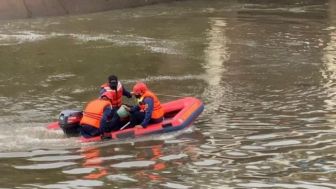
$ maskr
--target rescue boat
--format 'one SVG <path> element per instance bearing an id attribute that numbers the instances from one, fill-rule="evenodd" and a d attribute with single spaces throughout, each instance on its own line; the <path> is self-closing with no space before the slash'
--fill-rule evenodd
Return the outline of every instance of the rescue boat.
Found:
<path id="1" fill-rule="evenodd" d="M 155 134 L 166 133 L 181 130 L 186 128 L 192 125 L 193 121 L 201 114 L 204 108 L 203 102 L 196 98 L 192 97 L 187 97 L 161 104 L 164 110 L 164 118 L 163 122 L 149 125 L 145 128 L 127 128 L 116 131 L 111 132 L 111 140 L 119 140 L 133 138 Z M 68 136 L 79 136 L 79 131 L 80 127 L 79 123 L 82 117 L 82 111 L 66 110 L 60 113 L 59 120 L 50 124 L 46 127 L 50 130 L 57 130 L 62 129 L 64 133 Z M 81 142 L 96 142 L 102 140 L 100 136 L 88 138 L 83 137 L 79 137 Z M 125 125 L 127 126 L 127 120 Z"/>

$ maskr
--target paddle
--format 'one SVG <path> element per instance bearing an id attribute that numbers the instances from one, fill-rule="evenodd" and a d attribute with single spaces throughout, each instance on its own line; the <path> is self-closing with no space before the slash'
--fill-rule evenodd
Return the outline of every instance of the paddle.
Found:
<path id="1" fill-rule="evenodd" d="M 127 127 L 130 123 L 131 122 L 127 122 L 123 127 L 122 126 L 120 130 L 122 130 Z"/>

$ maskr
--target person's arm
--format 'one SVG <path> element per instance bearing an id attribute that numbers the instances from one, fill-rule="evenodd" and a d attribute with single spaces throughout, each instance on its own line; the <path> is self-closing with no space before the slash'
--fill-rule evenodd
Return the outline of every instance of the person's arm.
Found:
<path id="1" fill-rule="evenodd" d="M 101 87 L 99 92 L 99 96 L 100 96 L 105 92 L 107 91 L 102 87 Z"/>
<path id="2" fill-rule="evenodd" d="M 125 96 L 129 98 L 133 97 L 132 96 L 132 94 L 127 90 L 126 89 L 123 85 L 122 88 L 123 86 L 123 96 Z"/>
<path id="3" fill-rule="evenodd" d="M 144 99 L 144 102 L 146 105 L 147 106 L 145 112 L 145 117 L 141 124 L 140 125 L 144 128 L 146 128 L 149 123 L 149 122 L 151 118 L 152 113 L 154 108 L 154 102 L 152 98 L 148 97 Z"/>
<path id="4" fill-rule="evenodd" d="M 111 106 L 110 108 L 109 106 L 105 108 L 103 112 L 103 115 L 100 121 L 100 128 L 101 128 L 106 126 L 108 121 L 110 121 L 112 113 L 112 111 Z"/>
<path id="5" fill-rule="evenodd" d="M 130 107 L 129 113 L 130 111 L 131 113 L 137 111 L 141 110 L 139 109 L 141 108 L 137 105 Z"/>

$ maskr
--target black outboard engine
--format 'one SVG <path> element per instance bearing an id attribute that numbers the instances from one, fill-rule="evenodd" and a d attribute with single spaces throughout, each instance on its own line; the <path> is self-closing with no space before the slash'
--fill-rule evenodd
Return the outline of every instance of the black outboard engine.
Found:
<path id="1" fill-rule="evenodd" d="M 67 136 L 78 136 L 80 132 L 80 122 L 83 116 L 83 112 L 82 111 L 72 110 L 65 110 L 61 112 L 59 118 L 59 124 L 63 131 Z"/>

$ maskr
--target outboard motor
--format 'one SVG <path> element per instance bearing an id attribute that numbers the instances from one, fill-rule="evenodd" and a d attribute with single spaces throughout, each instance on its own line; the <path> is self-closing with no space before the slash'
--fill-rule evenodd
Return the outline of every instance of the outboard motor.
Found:
<path id="1" fill-rule="evenodd" d="M 78 136 L 80 132 L 80 122 L 83 116 L 83 112 L 82 111 L 72 110 L 65 110 L 61 112 L 59 118 L 59 124 L 63 131 L 67 136 Z"/>

